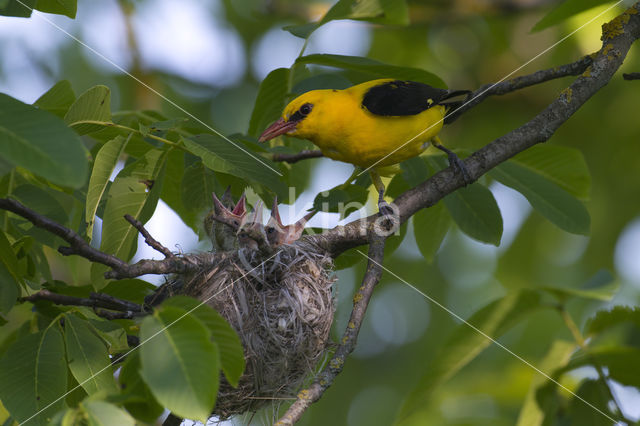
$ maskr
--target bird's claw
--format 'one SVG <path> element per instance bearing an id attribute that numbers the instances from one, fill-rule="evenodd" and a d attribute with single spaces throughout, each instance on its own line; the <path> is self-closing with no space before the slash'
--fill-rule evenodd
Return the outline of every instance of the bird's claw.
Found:
<path id="1" fill-rule="evenodd" d="M 394 211 L 390 204 L 385 201 L 380 201 L 378 204 L 380 216 L 393 216 L 395 212 Z"/>
<path id="2" fill-rule="evenodd" d="M 448 160 L 451 167 L 453 167 L 456 172 L 461 174 L 463 178 L 465 186 L 470 185 L 473 181 L 467 168 L 463 161 L 459 157 L 453 153 L 450 153 L 453 155 L 448 155 Z"/>
<path id="3" fill-rule="evenodd" d="M 434 146 L 447 154 L 449 165 L 453 168 L 455 172 L 461 174 L 464 182 L 466 186 L 474 182 L 466 166 L 463 161 L 452 151 L 444 146 L 438 143 L 434 143 Z"/>

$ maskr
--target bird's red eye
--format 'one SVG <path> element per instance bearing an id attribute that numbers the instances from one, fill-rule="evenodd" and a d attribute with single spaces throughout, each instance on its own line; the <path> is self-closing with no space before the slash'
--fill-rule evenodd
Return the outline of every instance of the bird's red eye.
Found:
<path id="1" fill-rule="evenodd" d="M 299 110 L 302 115 L 305 116 L 309 114 L 311 112 L 312 108 L 312 104 L 307 103 L 303 105 L 302 105 Z"/>

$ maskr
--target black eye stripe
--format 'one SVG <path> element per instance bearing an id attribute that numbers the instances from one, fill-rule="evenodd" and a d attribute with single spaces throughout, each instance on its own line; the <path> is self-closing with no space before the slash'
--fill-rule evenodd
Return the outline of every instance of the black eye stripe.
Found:
<path id="1" fill-rule="evenodd" d="M 313 107 L 313 105 L 309 103 L 304 103 L 299 109 L 299 110 L 294 113 L 290 116 L 289 121 L 293 121 L 295 122 L 300 121 L 306 117 L 311 111 Z"/>
<path id="2" fill-rule="evenodd" d="M 311 112 L 312 106 L 312 105 L 307 103 L 301 106 L 300 109 L 301 114 L 306 115 L 307 115 Z"/>

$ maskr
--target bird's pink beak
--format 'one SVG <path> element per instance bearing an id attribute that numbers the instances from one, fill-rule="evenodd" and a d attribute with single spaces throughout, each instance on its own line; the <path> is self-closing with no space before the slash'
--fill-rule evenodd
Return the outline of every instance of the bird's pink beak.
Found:
<path id="1" fill-rule="evenodd" d="M 282 117 L 265 129 L 259 138 L 259 142 L 264 142 L 283 134 L 286 134 L 296 129 L 297 121 L 285 121 Z"/>

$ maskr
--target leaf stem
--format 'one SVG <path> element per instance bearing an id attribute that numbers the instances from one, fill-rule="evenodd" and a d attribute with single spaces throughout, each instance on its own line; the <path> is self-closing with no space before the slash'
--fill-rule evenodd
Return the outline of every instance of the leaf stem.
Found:
<path id="1" fill-rule="evenodd" d="M 105 127 L 110 127 L 136 133 L 141 135 L 144 137 L 148 137 L 173 147 L 179 148 L 184 150 L 184 148 L 177 142 L 172 141 L 150 133 L 145 134 L 138 129 L 133 128 L 115 123 L 111 122 L 100 121 L 94 120 L 83 120 L 72 123 L 72 125 L 85 124 L 92 124 L 101 125 Z"/>
<path id="2" fill-rule="evenodd" d="M 615 406 L 620 419 L 630 425 L 632 422 L 626 418 L 617 399 L 611 389 L 607 380 L 608 378 L 601 366 L 594 357 L 590 355 L 586 341 L 579 328 L 569 313 L 564 305 L 558 306 L 558 310 L 566 325 L 577 343 L 584 352 L 590 356 L 592 365 L 593 365 L 597 372 L 599 380 L 608 393 Z"/>

